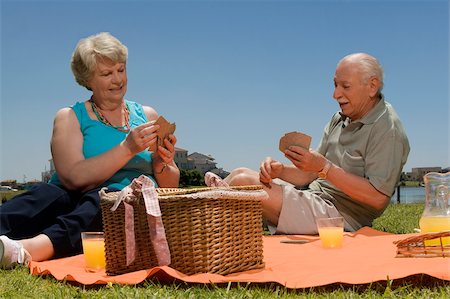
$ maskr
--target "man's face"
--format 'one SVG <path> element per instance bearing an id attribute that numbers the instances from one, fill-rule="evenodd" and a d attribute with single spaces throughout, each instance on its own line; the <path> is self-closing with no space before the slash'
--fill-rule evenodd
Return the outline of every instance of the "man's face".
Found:
<path id="1" fill-rule="evenodd" d="M 373 89 L 371 86 L 371 79 L 366 83 L 363 82 L 362 74 L 357 65 L 347 61 L 343 61 L 337 68 L 335 73 L 334 82 L 335 87 L 333 96 L 339 103 L 342 113 L 353 121 L 360 119 L 370 111 L 374 107 L 374 102 L 370 96 L 374 96 Z"/>

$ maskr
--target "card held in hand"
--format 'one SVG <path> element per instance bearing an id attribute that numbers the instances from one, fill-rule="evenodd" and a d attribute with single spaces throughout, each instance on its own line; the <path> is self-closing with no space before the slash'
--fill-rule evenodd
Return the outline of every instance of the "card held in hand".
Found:
<path id="1" fill-rule="evenodd" d="M 300 132 L 289 132 L 284 135 L 280 140 L 279 145 L 279 150 L 284 153 L 289 147 L 290 146 L 299 146 L 308 149 L 310 148 L 311 140 L 311 136 L 305 134 Z"/>
<path id="2" fill-rule="evenodd" d="M 159 125 L 160 127 L 157 132 L 157 142 L 151 146 L 149 147 L 149 151 L 153 152 L 154 154 L 157 150 L 158 145 L 159 146 L 163 146 L 163 142 L 166 137 L 167 139 L 169 135 L 174 133 L 176 128 L 176 124 L 174 123 L 169 123 L 163 116 L 159 116 L 155 123 L 155 125 Z"/>

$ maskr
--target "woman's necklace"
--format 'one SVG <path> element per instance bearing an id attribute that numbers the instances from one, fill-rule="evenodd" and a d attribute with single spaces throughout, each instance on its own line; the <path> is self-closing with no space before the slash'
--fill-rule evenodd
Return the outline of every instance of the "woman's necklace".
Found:
<path id="1" fill-rule="evenodd" d="M 91 97 L 89 101 L 91 104 L 92 109 L 96 116 L 99 121 L 104 124 L 120 131 L 126 133 L 130 131 L 129 116 L 130 113 L 127 104 L 123 103 L 122 107 L 125 114 L 125 125 L 121 126 L 113 126 L 101 112 Z"/>

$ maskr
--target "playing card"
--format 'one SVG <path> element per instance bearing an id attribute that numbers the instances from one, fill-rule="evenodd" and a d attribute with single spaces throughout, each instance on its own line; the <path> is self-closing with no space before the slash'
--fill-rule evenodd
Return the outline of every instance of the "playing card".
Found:
<path id="1" fill-rule="evenodd" d="M 163 116 L 159 116 L 155 123 L 155 124 L 160 126 L 160 127 L 157 132 L 157 142 L 151 146 L 149 147 L 149 151 L 154 152 L 156 152 L 158 146 L 163 146 L 163 140 L 169 136 L 169 135 L 174 133 L 176 128 L 176 124 L 174 123 L 169 123 Z"/>
<path id="2" fill-rule="evenodd" d="M 288 147 L 293 145 L 302 147 L 306 149 L 310 149 L 311 140 L 311 136 L 305 134 L 300 132 L 290 132 L 288 133 L 287 133 L 280 139 L 279 146 L 280 151 L 284 153 L 284 151 L 289 148 Z"/>

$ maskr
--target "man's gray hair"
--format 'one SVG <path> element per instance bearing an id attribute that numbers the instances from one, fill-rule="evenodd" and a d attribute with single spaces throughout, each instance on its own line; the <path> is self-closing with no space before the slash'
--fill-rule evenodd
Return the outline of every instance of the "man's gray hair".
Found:
<path id="1" fill-rule="evenodd" d="M 77 83 L 85 87 L 89 90 L 91 90 L 87 83 L 94 71 L 97 65 L 97 58 L 109 59 L 114 62 L 126 63 L 128 56 L 128 48 L 120 42 L 117 38 L 106 32 L 102 32 L 80 40 L 73 53 L 71 61 L 71 68 Z"/>
<path id="2" fill-rule="evenodd" d="M 363 75 L 362 79 L 364 84 L 366 84 L 370 78 L 374 77 L 378 79 L 380 82 L 379 94 L 382 90 L 384 85 L 384 72 L 382 67 L 378 60 L 374 57 L 366 53 L 355 53 L 346 56 L 339 61 L 338 66 L 344 61 L 348 61 L 354 63 L 358 65 Z"/>

